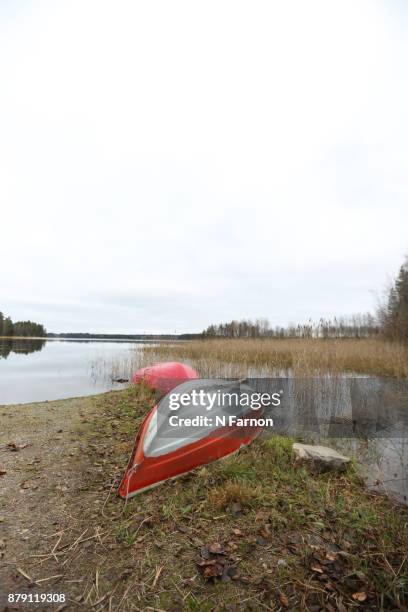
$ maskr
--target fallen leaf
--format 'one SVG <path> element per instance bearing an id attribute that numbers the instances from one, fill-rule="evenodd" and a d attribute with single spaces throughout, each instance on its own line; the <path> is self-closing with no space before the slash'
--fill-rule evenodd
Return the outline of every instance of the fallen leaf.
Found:
<path id="1" fill-rule="evenodd" d="M 336 590 L 332 583 L 328 582 L 324 584 L 324 586 L 327 590 L 331 591 L 335 591 Z"/>
<path id="2" fill-rule="evenodd" d="M 16 442 L 9 442 L 7 445 L 7 449 L 14 452 L 17 452 L 27 447 L 29 445 L 26 443 L 17 444 Z"/>
<path id="3" fill-rule="evenodd" d="M 239 580 L 241 577 L 239 572 L 235 566 L 226 566 L 221 577 L 221 581 L 224 582 L 228 582 L 232 580 Z"/>
<path id="4" fill-rule="evenodd" d="M 213 563 L 215 564 L 207 564 L 204 566 L 200 566 L 203 568 L 202 571 L 203 577 L 207 579 L 212 578 L 218 577 L 223 575 L 224 570 L 223 566 L 217 563 Z"/>
<path id="5" fill-rule="evenodd" d="M 220 544 L 222 543 L 217 542 L 212 544 L 208 547 L 209 552 L 215 554 L 224 554 L 224 547 Z"/>
<path id="6" fill-rule="evenodd" d="M 8 450 L 16 452 L 20 450 L 15 442 L 11 442 L 7 444 L 7 448 Z"/>
<path id="7" fill-rule="evenodd" d="M 268 543 L 266 539 L 261 536 L 259 536 L 256 541 L 258 545 L 262 546 L 266 546 Z"/>
<path id="8" fill-rule="evenodd" d="M 215 565 L 217 561 L 215 560 L 217 559 L 204 559 L 206 560 L 198 561 L 197 564 L 200 567 L 204 567 L 212 565 Z"/>
<path id="9" fill-rule="evenodd" d="M 6 469 L 2 466 L 0 464 L 0 476 L 3 475 L 7 474 L 7 473 Z"/>
<path id="10" fill-rule="evenodd" d="M 352 594 L 352 598 L 356 601 L 360 602 L 364 602 L 367 598 L 367 594 L 364 592 L 354 592 L 356 593 Z"/>
<path id="11" fill-rule="evenodd" d="M 237 517 L 242 515 L 242 508 L 240 504 L 236 502 L 234 502 L 231 506 L 231 510 L 234 517 Z"/>
<path id="12" fill-rule="evenodd" d="M 233 531 L 233 534 L 238 536 L 242 534 L 241 530 L 237 528 L 235 528 L 231 531 Z"/>
<path id="13" fill-rule="evenodd" d="M 209 559 L 211 558 L 211 554 L 207 547 L 202 547 L 200 550 L 200 554 L 203 559 Z"/>
<path id="14" fill-rule="evenodd" d="M 280 592 L 279 595 L 279 600 L 281 604 L 284 608 L 288 608 L 289 606 L 289 602 L 287 597 L 284 593 Z"/>
<path id="15" fill-rule="evenodd" d="M 20 483 L 20 487 L 23 489 L 27 489 L 31 488 L 31 484 L 27 481 L 22 481 L 24 482 Z"/>
<path id="16" fill-rule="evenodd" d="M 323 558 L 319 553 L 315 552 L 313 555 L 313 558 L 318 564 L 323 565 L 327 563 L 326 559 Z"/>
<path id="17" fill-rule="evenodd" d="M 316 564 L 311 565 L 311 569 L 315 572 L 322 574 L 324 573 L 324 569 L 320 565 L 316 563 Z"/>
<path id="18" fill-rule="evenodd" d="M 231 578 L 236 580 L 240 578 L 240 574 L 238 570 L 235 566 L 231 566 L 227 568 L 227 572 L 228 574 Z"/>
<path id="19" fill-rule="evenodd" d="M 287 547 L 292 553 L 297 554 L 299 553 L 299 547 L 294 544 L 288 544 Z"/>

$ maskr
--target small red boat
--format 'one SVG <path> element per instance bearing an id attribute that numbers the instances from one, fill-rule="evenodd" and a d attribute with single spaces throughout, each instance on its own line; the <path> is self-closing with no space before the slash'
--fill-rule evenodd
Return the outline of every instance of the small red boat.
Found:
<path id="1" fill-rule="evenodd" d="M 153 389 L 166 393 L 177 385 L 186 380 L 195 379 L 199 378 L 197 371 L 188 365 L 177 362 L 156 363 L 152 366 L 141 368 L 132 376 L 132 382 L 137 383 L 144 381 L 147 385 Z"/>
<path id="2" fill-rule="evenodd" d="M 231 454 L 248 444 L 258 435 L 262 428 L 257 422 L 261 410 L 255 415 L 251 408 L 241 406 L 239 402 L 226 406 L 220 401 L 220 392 L 232 393 L 238 388 L 242 391 L 244 387 L 251 392 L 250 388 L 235 381 L 191 380 L 179 385 L 164 396 L 146 417 L 137 436 L 131 457 L 119 488 L 119 495 L 126 499 L 169 479 L 182 475 L 198 467 L 209 463 Z M 204 405 L 180 403 L 178 409 L 174 407 L 176 395 L 179 399 L 188 396 L 192 397 L 211 393 L 219 401 L 214 401 L 210 409 Z"/>

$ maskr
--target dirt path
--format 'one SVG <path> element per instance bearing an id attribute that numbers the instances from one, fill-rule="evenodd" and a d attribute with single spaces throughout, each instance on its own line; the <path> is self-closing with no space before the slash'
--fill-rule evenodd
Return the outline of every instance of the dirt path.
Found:
<path id="1" fill-rule="evenodd" d="M 145 605 L 140 603 L 143 595 L 145 571 L 138 566 L 144 557 L 143 548 L 137 545 L 129 551 L 123 512 L 132 508 L 131 520 L 147 528 L 146 516 L 138 513 L 136 504 L 126 506 L 115 494 L 119 479 L 125 468 L 139 424 L 151 404 L 151 394 L 131 389 L 123 391 L 114 391 L 96 396 L 33 404 L 0 407 L 0 612 L 18 609 L 61 610 L 145 610 Z M 27 596 L 26 601 L 10 601 L 8 595 L 19 593 Z M 139 593 L 136 599 L 129 594 L 137 575 Z M 54 595 L 54 602 L 42 599 Z M 149 505 L 145 504 L 144 510 L 149 513 Z"/>
<path id="2" fill-rule="evenodd" d="M 33 592 L 22 572 L 37 580 L 45 577 L 40 566 L 30 574 L 24 568 L 28 559 L 32 562 L 33 555 L 40 554 L 53 543 L 51 528 L 57 533 L 67 521 L 73 501 L 82 487 L 85 475 L 91 469 L 89 456 L 86 451 L 88 444 L 87 424 L 96 418 L 97 408 L 93 398 L 80 398 L 46 403 L 0 407 L 0 465 L 4 473 L 0 478 L 0 530 L 2 563 L 0 563 L 0 593 Z M 47 587 L 54 581 L 44 581 L 42 589 L 46 593 Z"/>

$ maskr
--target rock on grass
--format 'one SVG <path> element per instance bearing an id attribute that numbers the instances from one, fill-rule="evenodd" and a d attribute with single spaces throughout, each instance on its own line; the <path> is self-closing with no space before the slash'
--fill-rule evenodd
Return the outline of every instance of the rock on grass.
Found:
<path id="1" fill-rule="evenodd" d="M 345 471 L 350 461 L 350 458 L 341 454 L 335 450 L 328 447 L 317 445 L 309 445 L 298 443 L 293 443 L 293 451 L 297 460 L 303 462 L 309 463 L 313 471 L 319 473 L 329 471 Z"/>

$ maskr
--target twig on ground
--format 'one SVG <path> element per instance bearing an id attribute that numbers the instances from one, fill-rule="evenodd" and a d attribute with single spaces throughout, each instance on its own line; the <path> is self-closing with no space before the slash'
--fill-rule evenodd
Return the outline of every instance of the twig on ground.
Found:
<path id="1" fill-rule="evenodd" d="M 154 589 L 164 568 L 164 565 L 160 566 L 159 565 L 156 569 L 156 572 L 154 580 L 151 586 L 152 589 Z"/>
<path id="2" fill-rule="evenodd" d="M 34 584 L 37 582 L 31 578 L 22 568 L 18 567 L 16 568 L 19 573 L 30 582 Z"/>
<path id="3" fill-rule="evenodd" d="M 59 575 L 55 575 L 48 577 L 40 579 L 37 579 L 36 582 L 37 584 L 48 581 L 54 579 L 59 578 L 63 576 L 63 574 L 57 574 Z"/>

